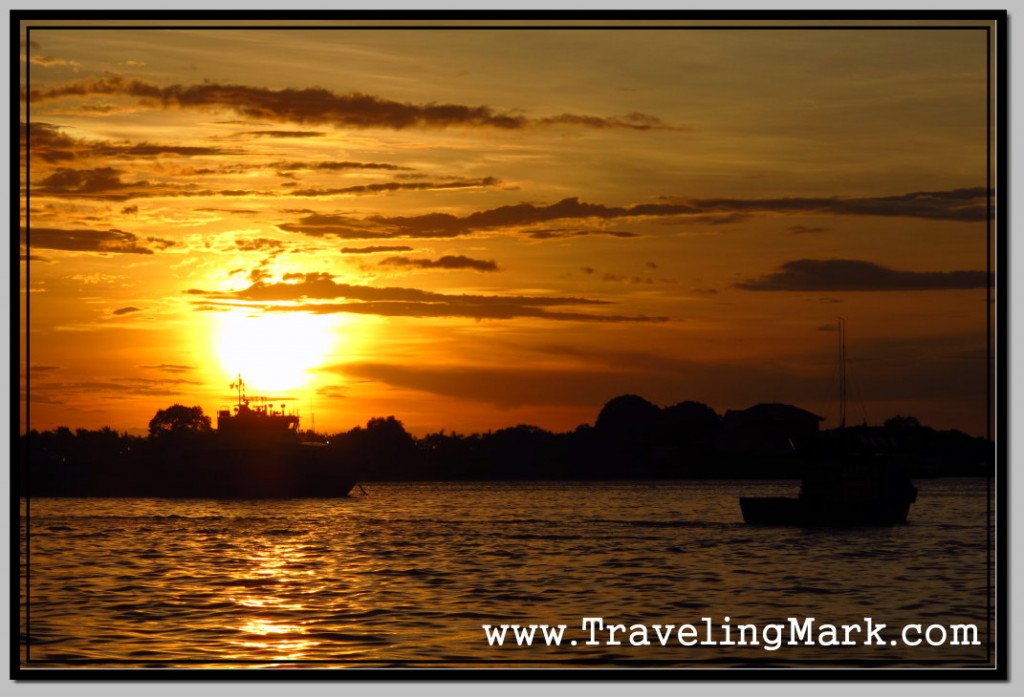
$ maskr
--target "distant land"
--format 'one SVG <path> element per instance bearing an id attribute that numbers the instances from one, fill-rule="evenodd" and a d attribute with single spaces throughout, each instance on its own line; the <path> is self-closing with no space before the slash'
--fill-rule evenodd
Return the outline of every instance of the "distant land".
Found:
<path id="1" fill-rule="evenodd" d="M 730 479 L 794 479 L 821 454 L 823 445 L 838 438 L 899 457 L 914 477 L 989 476 L 993 470 L 993 443 L 955 430 L 938 431 L 921 424 L 912 416 L 895 416 L 876 426 L 861 425 L 828 431 L 819 430 L 821 417 L 793 405 L 765 403 L 720 414 L 702 403 L 687 401 L 662 408 L 635 394 L 613 398 L 600 409 L 594 425 L 584 424 L 569 432 L 553 433 L 532 425 L 519 425 L 481 434 L 466 435 L 444 431 L 414 438 L 394 416 L 372 418 L 365 425 L 332 435 L 297 430 L 293 435 L 297 452 L 299 442 L 315 443 L 316 467 L 281 470 L 291 481 L 253 481 L 268 476 L 266 462 L 275 451 L 254 443 L 231 448 L 200 408 L 174 405 L 157 413 L 145 438 L 109 429 L 32 431 L 20 437 L 20 491 L 23 496 L 240 496 L 251 490 L 262 496 L 332 496 L 332 482 L 351 481 L 564 481 Z M 278 468 L 293 468 L 293 457 Z"/>

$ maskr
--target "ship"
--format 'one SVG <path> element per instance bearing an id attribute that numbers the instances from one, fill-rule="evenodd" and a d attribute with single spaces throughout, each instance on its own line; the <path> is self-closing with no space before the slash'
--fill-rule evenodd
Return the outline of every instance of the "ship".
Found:
<path id="1" fill-rule="evenodd" d="M 911 505 L 916 501 L 918 492 L 909 475 L 909 471 L 892 444 L 880 438 L 867 436 L 866 430 L 846 428 L 846 397 L 847 393 L 845 320 L 841 317 L 838 322 L 839 346 L 840 417 L 838 429 L 820 443 L 814 452 L 805 455 L 799 495 L 795 497 L 742 497 L 738 500 L 746 524 L 759 525 L 818 527 L 885 526 L 906 523 Z"/>
<path id="2" fill-rule="evenodd" d="M 215 437 L 197 455 L 202 459 L 209 481 L 203 488 L 205 494 L 213 497 L 250 498 L 346 497 L 356 484 L 356 477 L 325 440 L 303 439 L 299 426 L 299 416 L 294 413 L 286 413 L 283 403 L 278 410 L 264 399 L 252 399 L 246 394 L 244 380 L 240 376 L 229 386 L 237 392 L 237 402 L 233 408 L 218 410 Z"/>
<path id="3" fill-rule="evenodd" d="M 147 442 L 145 446 L 146 468 L 129 471 L 121 481 L 108 484 L 106 488 L 127 495 L 169 498 L 258 499 L 316 498 L 347 497 L 356 483 L 353 469 L 329 442 L 303 438 L 297 414 L 286 413 L 284 405 L 277 408 L 263 399 L 252 399 L 246 394 L 244 381 L 240 377 L 229 386 L 237 391 L 237 402 L 233 408 L 218 410 L 216 430 L 183 433 Z"/>

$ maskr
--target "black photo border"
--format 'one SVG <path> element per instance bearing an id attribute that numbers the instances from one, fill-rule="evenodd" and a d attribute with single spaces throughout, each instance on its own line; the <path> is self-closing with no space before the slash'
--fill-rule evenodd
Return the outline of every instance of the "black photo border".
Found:
<path id="1" fill-rule="evenodd" d="M 1008 216 L 1008 13 L 1003 10 L 950 11 L 660 10 L 621 11 L 537 10 L 378 10 L 303 11 L 221 10 L 13 10 L 9 11 L 11 152 L 10 189 L 10 304 L 11 358 L 10 499 L 11 679 L 27 681 L 170 680 L 514 680 L 518 681 L 653 680 L 806 680 L 845 681 L 1006 680 L 1008 676 L 1008 509 Z M 274 24 L 243 25 L 239 22 L 320 22 L 354 21 L 353 26 L 285 25 L 292 30 L 380 29 L 412 31 L 434 29 L 602 29 L 641 30 L 652 28 L 761 30 L 782 29 L 831 30 L 904 28 L 946 30 L 970 29 L 987 31 L 990 50 L 988 145 L 989 166 L 988 271 L 988 439 L 994 443 L 995 475 L 988 479 L 989 515 L 995 514 L 996 538 L 988 544 L 990 578 L 987 659 L 981 667 L 894 666 L 888 661 L 815 661 L 756 662 L 747 667 L 706 667 L 707 662 L 632 660 L 611 664 L 601 660 L 509 661 L 506 667 L 491 660 L 455 667 L 447 661 L 405 661 L 367 666 L 363 660 L 352 663 L 358 670 L 331 670 L 345 665 L 339 661 L 221 661 L 231 666 L 297 663 L 303 669 L 247 671 L 209 666 L 216 661 L 68 661 L 60 668 L 50 659 L 38 668 L 22 658 L 23 638 L 29 635 L 31 603 L 21 593 L 21 565 L 25 564 L 26 596 L 31 594 L 29 544 L 22 555 L 22 530 L 27 538 L 32 495 L 25 497 L 25 518 L 21 514 L 20 490 L 31 492 L 26 455 L 21 446 L 21 417 L 29 424 L 29 373 L 21 368 L 29 353 L 29 336 L 21 337 L 21 320 L 28 321 L 30 272 L 27 260 L 22 275 L 19 231 L 23 215 L 28 229 L 29 192 L 20 185 L 29 180 L 29 162 L 12 156 L 20 144 L 22 90 L 29 91 L 29 64 L 21 62 L 22 41 L 30 39 L 34 21 L 49 22 L 38 29 L 94 30 L 99 29 L 275 29 Z M 89 25 L 60 26 L 60 20 L 96 22 Z M 689 27 L 661 22 L 700 22 Z M 162 21 L 160 25 L 131 25 L 135 22 Z M 947 22 L 938 26 L 921 25 L 929 20 Z M 202 664 L 204 668 L 187 668 L 188 663 Z M 534 24 L 558 20 L 558 25 Z M 985 27 L 971 22 L 991 22 Z"/>

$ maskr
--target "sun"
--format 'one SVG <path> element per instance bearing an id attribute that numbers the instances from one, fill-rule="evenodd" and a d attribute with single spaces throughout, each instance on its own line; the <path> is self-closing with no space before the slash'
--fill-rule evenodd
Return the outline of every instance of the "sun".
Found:
<path id="1" fill-rule="evenodd" d="M 251 388 L 260 393 L 293 391 L 307 387 L 315 378 L 313 370 L 323 364 L 337 349 L 341 337 L 330 317 L 297 312 L 273 313 L 230 312 L 220 316 L 214 331 L 213 344 L 216 357 L 222 371 L 231 378 L 239 374 Z"/>

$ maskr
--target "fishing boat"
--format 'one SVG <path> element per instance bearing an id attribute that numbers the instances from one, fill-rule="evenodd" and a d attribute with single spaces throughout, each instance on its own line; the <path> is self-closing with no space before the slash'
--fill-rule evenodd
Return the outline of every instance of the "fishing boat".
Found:
<path id="1" fill-rule="evenodd" d="M 892 445 L 877 437 L 870 437 L 864 429 L 846 429 L 846 401 L 847 393 L 845 320 L 840 318 L 838 324 L 839 338 L 840 412 L 839 427 L 830 437 L 819 444 L 815 452 L 806 454 L 799 495 L 795 497 L 741 497 L 739 501 L 744 521 L 753 525 L 799 526 L 805 527 L 890 525 L 906 523 L 911 504 L 917 500 L 917 490 L 910 479 L 909 472 Z"/>

